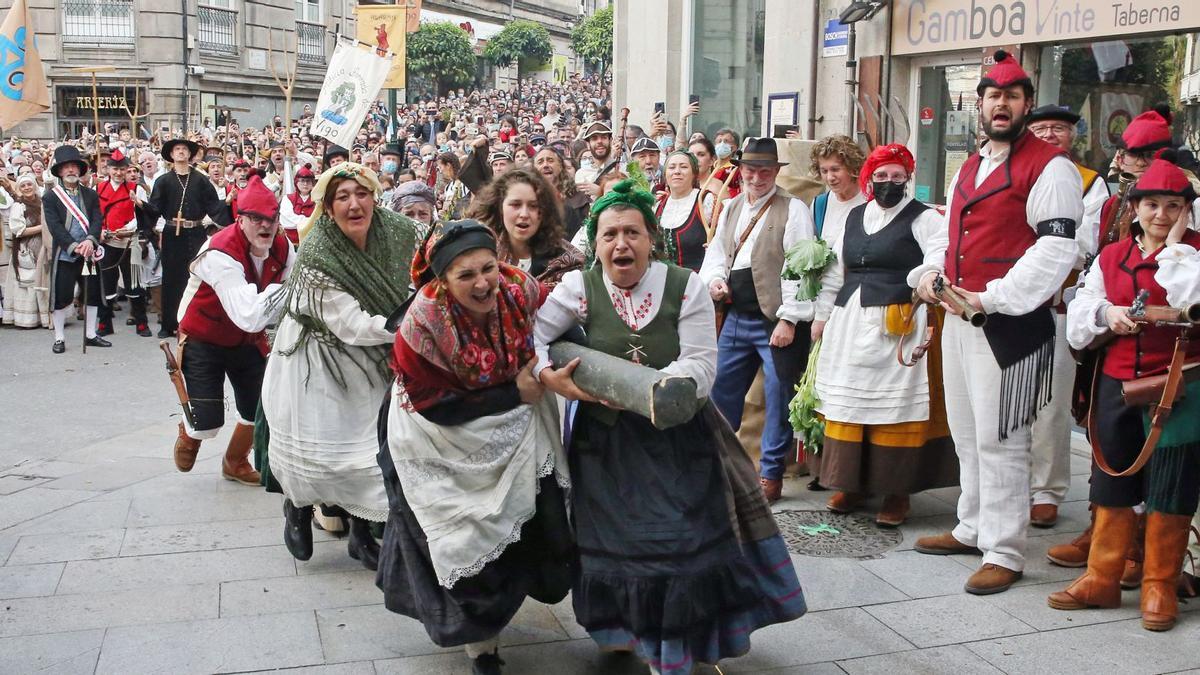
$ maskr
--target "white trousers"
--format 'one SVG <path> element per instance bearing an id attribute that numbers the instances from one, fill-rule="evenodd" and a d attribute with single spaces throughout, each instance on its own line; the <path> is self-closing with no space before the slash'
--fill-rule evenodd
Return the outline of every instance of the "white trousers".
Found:
<path id="1" fill-rule="evenodd" d="M 944 385 L 948 423 L 959 459 L 961 495 L 957 507 L 958 524 L 951 534 L 964 545 L 977 546 L 983 553 L 983 562 L 998 565 L 1014 571 L 1023 571 L 1030 496 L 1029 469 L 1030 427 L 1010 431 L 1002 442 L 999 437 L 1001 371 L 982 331 L 954 316 L 947 316 L 942 340 Z"/>
<path id="2" fill-rule="evenodd" d="M 1076 369 L 1075 363 L 1066 340 L 1066 316 L 1055 313 L 1056 325 L 1055 360 L 1052 378 L 1052 396 L 1050 402 L 1041 410 L 1032 426 L 1031 463 L 1030 467 L 1032 503 L 1058 505 L 1063 501 L 1070 485 L 1070 452 L 1072 421 L 1070 405 Z"/>

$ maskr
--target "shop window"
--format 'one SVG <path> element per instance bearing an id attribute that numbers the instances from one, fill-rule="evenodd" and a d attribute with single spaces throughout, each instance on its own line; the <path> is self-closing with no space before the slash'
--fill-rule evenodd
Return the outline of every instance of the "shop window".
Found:
<path id="1" fill-rule="evenodd" d="M 75 45 L 103 46 L 132 45 L 134 41 L 133 8 L 133 0 L 62 0 L 62 38 L 64 43 Z"/>
<path id="2" fill-rule="evenodd" d="M 1122 132 L 1133 117 L 1157 103 L 1167 102 L 1177 112 L 1174 131 L 1177 139 L 1185 139 L 1195 134 L 1186 129 L 1192 116 L 1180 113 L 1181 86 L 1187 73 L 1182 71 L 1188 41 L 1183 35 L 1111 40 L 1042 47 L 1039 104 L 1053 102 L 1066 106 L 1082 115 L 1074 148 L 1077 160 L 1106 176 L 1118 148 Z"/>
<path id="3" fill-rule="evenodd" d="M 691 91 L 701 97 L 701 111 L 691 122 L 692 131 L 702 131 L 711 139 L 720 128 L 730 127 L 742 135 L 759 133 L 761 126 L 761 100 L 763 63 L 765 0 L 748 0 L 744 2 L 730 2 L 726 0 L 694 0 L 693 9 L 694 25 Z"/>

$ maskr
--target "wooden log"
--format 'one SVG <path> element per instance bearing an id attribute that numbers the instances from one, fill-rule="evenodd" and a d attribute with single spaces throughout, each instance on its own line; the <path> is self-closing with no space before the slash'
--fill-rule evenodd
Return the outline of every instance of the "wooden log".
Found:
<path id="1" fill-rule="evenodd" d="M 580 362 L 574 373 L 574 380 L 577 386 L 585 392 L 614 406 L 647 417 L 657 429 L 666 429 L 688 421 L 698 412 L 705 400 L 697 397 L 696 383 L 691 378 L 671 375 L 572 342 L 558 341 L 550 345 L 549 352 L 552 363 L 558 368 L 579 356 Z"/>

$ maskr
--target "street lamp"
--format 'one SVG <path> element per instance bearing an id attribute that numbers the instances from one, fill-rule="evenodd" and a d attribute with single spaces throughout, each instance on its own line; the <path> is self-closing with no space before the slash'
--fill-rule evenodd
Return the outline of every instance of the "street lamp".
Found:
<path id="1" fill-rule="evenodd" d="M 850 4 L 839 16 L 839 23 L 848 27 L 847 48 L 847 76 L 846 83 L 848 90 L 847 135 L 854 139 L 855 135 L 857 93 L 856 30 L 855 24 L 872 18 L 887 4 L 887 0 L 853 0 Z"/>

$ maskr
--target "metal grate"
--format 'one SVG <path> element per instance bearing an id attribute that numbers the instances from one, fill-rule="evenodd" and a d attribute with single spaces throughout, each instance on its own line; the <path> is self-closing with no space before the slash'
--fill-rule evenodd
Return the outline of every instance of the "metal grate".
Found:
<path id="1" fill-rule="evenodd" d="M 110 46 L 117 45 L 132 45 L 134 41 L 133 8 L 133 0 L 62 0 L 62 38 L 64 43 L 76 45 Z"/>
<path id="2" fill-rule="evenodd" d="M 197 10 L 199 47 L 203 51 L 225 54 L 237 54 L 236 28 L 237 24 L 237 12 L 232 10 L 203 6 L 199 6 Z"/>
<path id="3" fill-rule="evenodd" d="M 837 557 L 867 559 L 878 557 L 900 544 L 902 536 L 899 530 L 880 528 L 867 516 L 851 514 L 836 514 L 825 511 L 803 511 L 785 510 L 776 512 L 774 516 L 786 545 L 793 553 L 818 557 Z"/>
<path id="4" fill-rule="evenodd" d="M 297 41 L 297 60 L 303 63 L 321 65 L 326 62 L 325 45 L 325 26 L 318 24 L 299 21 L 296 23 Z"/>

